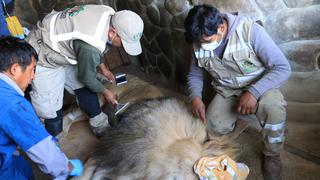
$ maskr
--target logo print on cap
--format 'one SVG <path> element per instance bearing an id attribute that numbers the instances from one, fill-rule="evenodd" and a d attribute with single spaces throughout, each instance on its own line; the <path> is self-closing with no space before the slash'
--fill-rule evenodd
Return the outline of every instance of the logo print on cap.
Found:
<path id="1" fill-rule="evenodd" d="M 134 42 L 135 42 L 139 41 L 142 35 L 141 31 L 140 33 L 138 33 L 134 35 L 133 36 L 132 38 Z"/>
<path id="2" fill-rule="evenodd" d="M 82 6 L 75 6 L 67 10 L 68 14 L 70 17 L 75 16 L 85 9 L 85 5 L 80 5 Z"/>

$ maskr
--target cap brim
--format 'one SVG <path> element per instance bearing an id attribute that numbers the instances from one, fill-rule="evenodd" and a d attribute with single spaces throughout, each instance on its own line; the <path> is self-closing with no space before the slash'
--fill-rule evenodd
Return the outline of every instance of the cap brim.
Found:
<path id="1" fill-rule="evenodd" d="M 140 41 L 138 41 L 135 43 L 129 43 L 124 40 L 121 39 L 122 43 L 123 46 L 126 52 L 130 55 L 135 56 L 141 54 L 142 50 L 141 46 Z"/>

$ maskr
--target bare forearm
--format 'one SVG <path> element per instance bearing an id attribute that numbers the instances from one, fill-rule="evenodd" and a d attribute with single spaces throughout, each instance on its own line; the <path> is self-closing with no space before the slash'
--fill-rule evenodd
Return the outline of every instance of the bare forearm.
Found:
<path id="1" fill-rule="evenodd" d="M 108 79 L 112 81 L 115 79 L 113 74 L 106 65 L 107 64 L 102 63 L 98 66 L 102 74 Z"/>

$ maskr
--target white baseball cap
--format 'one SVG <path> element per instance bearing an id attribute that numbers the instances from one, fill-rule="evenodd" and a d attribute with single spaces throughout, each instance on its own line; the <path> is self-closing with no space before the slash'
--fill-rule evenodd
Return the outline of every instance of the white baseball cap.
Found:
<path id="1" fill-rule="evenodd" d="M 112 18 L 112 24 L 114 28 L 115 28 L 117 33 L 120 37 L 124 48 L 127 53 L 134 56 L 137 55 L 141 54 L 142 50 L 140 42 L 143 32 L 144 24 L 140 16 L 137 14 L 131 11 L 127 10 L 123 10 L 115 13 Z"/>

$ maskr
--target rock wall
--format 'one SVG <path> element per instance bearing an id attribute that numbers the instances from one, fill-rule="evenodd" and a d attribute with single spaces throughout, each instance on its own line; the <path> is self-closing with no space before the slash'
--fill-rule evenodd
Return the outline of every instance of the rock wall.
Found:
<path id="1" fill-rule="evenodd" d="M 265 28 L 287 57 L 291 65 L 293 72 L 291 79 L 282 89 L 289 103 L 288 113 L 294 119 L 304 119 L 305 115 L 304 111 L 309 111 L 308 117 L 314 120 L 320 115 L 320 22 L 319 13 L 320 15 L 320 0 L 275 0 L 271 1 L 257 0 L 150 0 L 46 0 L 16 0 L 16 8 L 15 12 L 20 18 L 23 24 L 30 28 L 42 17 L 53 9 L 60 10 L 74 5 L 91 3 L 98 4 L 105 4 L 113 7 L 118 10 L 125 9 L 130 9 L 141 15 L 145 23 L 145 28 L 144 35 L 142 39 L 143 47 L 143 53 L 139 58 L 140 64 L 147 73 L 155 74 L 171 82 L 177 82 L 180 84 L 185 84 L 186 75 L 188 71 L 191 50 L 184 40 L 184 36 L 183 21 L 190 8 L 194 5 L 205 3 L 214 5 L 224 12 L 237 11 L 245 15 L 261 21 Z"/>

